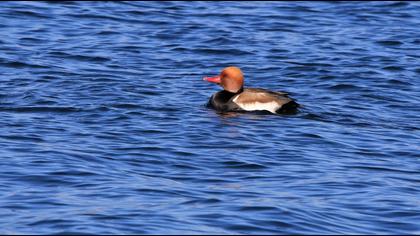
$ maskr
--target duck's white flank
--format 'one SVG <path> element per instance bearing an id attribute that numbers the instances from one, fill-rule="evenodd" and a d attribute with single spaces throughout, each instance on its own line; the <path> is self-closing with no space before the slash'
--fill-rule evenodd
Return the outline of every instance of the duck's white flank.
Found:
<path id="1" fill-rule="evenodd" d="M 233 99 L 233 102 L 237 104 L 238 106 L 244 110 L 248 111 L 265 110 L 269 111 L 273 113 L 277 113 L 276 112 L 281 106 L 275 101 L 267 102 L 263 103 L 259 102 L 245 103 L 240 103 L 236 102 L 239 96 L 238 96 Z"/>

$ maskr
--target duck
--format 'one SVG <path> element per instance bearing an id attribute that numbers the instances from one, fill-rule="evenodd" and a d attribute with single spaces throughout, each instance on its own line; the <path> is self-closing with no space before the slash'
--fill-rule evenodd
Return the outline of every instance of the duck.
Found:
<path id="1" fill-rule="evenodd" d="M 240 68 L 233 66 L 229 66 L 222 70 L 219 75 L 210 77 L 205 76 L 202 80 L 217 84 L 221 86 L 224 90 L 217 92 L 211 96 L 206 106 L 222 112 L 248 112 L 261 111 L 269 112 L 273 114 L 280 114 L 292 112 L 296 112 L 298 107 L 300 106 L 295 100 L 291 98 L 287 92 L 275 92 L 260 88 L 244 88 L 244 76 Z"/>

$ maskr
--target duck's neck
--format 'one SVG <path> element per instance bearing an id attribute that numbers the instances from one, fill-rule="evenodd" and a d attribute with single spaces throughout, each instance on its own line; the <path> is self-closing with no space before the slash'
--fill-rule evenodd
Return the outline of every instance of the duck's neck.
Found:
<path id="1" fill-rule="evenodd" d="M 244 89 L 242 86 L 238 91 L 234 93 L 226 90 L 223 90 L 223 92 L 227 94 L 231 94 L 233 96 L 237 94 L 241 93 L 245 90 Z"/>

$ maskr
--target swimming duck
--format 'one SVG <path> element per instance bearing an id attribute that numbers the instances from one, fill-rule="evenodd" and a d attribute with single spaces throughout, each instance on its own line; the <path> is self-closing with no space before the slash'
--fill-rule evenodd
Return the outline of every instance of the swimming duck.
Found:
<path id="1" fill-rule="evenodd" d="M 275 114 L 293 112 L 299 107 L 299 104 L 289 97 L 287 93 L 283 92 L 275 92 L 259 88 L 244 88 L 244 77 L 242 71 L 237 67 L 231 66 L 223 69 L 218 76 L 210 77 L 204 77 L 203 80 L 213 83 L 219 84 L 223 89 L 223 90 L 213 94 L 209 100 L 207 106 L 217 110 L 226 112 L 231 111 L 267 111 Z"/>

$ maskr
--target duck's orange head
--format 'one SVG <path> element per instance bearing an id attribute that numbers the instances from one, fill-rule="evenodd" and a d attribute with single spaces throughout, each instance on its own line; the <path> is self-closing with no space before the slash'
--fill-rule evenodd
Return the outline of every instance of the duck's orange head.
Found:
<path id="1" fill-rule="evenodd" d="M 237 93 L 239 91 L 243 88 L 244 80 L 243 74 L 241 70 L 237 67 L 231 66 L 225 68 L 221 71 L 220 75 L 212 77 L 204 77 L 204 80 L 210 82 L 219 84 L 225 90 L 233 93 Z"/>

